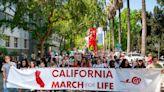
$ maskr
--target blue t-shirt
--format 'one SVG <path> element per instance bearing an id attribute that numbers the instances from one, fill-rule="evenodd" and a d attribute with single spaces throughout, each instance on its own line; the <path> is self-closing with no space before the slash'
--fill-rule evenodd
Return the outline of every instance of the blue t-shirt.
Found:
<path id="1" fill-rule="evenodd" d="M 5 63 L 2 67 L 2 71 L 5 72 L 6 77 L 8 77 L 9 71 L 11 66 L 12 66 L 16 67 L 16 63 L 12 62 L 8 62 L 10 63 Z"/>

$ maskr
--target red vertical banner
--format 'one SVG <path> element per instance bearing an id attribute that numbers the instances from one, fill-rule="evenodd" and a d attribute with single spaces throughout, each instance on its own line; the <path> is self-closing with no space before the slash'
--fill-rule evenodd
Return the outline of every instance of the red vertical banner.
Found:
<path id="1" fill-rule="evenodd" d="M 96 52 L 97 48 L 97 43 L 96 32 L 96 28 L 90 28 L 89 31 L 89 48 L 93 48 L 93 51 Z"/>

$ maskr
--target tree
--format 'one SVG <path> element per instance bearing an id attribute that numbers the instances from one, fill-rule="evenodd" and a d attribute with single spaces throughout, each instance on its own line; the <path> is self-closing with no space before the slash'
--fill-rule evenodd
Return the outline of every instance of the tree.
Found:
<path id="1" fill-rule="evenodd" d="M 139 51 L 140 53 L 140 49 L 141 45 L 140 47 L 141 42 L 141 38 L 140 33 L 142 28 L 141 27 L 141 22 L 140 24 L 141 20 L 141 11 L 139 10 L 132 10 L 131 13 L 131 21 L 130 19 L 131 23 L 131 35 L 134 35 L 132 36 L 131 37 L 131 44 L 130 42 L 131 46 L 131 51 Z"/>
<path id="2" fill-rule="evenodd" d="M 163 41 L 164 40 L 163 35 L 164 37 L 163 33 L 164 35 L 164 26 L 163 21 L 164 23 L 164 18 L 163 14 L 164 14 L 163 10 L 161 6 L 159 7 L 160 6 L 156 6 L 155 5 L 153 14 L 151 13 L 147 13 L 147 21 L 148 21 L 147 23 L 148 27 L 147 25 L 148 30 L 147 34 L 148 36 L 146 40 L 147 40 L 147 49 L 150 54 L 150 52 L 156 54 L 158 53 L 158 59 L 161 53 L 162 55 L 164 52 L 164 48 L 163 50 L 164 46 Z"/>
<path id="3" fill-rule="evenodd" d="M 131 48 L 134 48 L 131 50 L 139 50 L 137 49 L 141 50 L 139 48 L 141 43 L 140 42 L 140 38 L 141 26 L 140 22 L 141 18 L 141 14 L 140 10 L 132 10 L 130 13 L 131 17 L 131 21 L 130 19 L 131 25 L 131 35 L 134 35 L 132 36 L 131 37 L 131 41 L 130 45 L 131 43 Z M 124 8 L 122 12 L 121 13 L 121 19 L 122 17 L 121 21 L 121 25 L 122 25 L 121 27 L 122 31 L 121 36 L 122 44 L 121 42 L 122 46 L 122 50 L 127 50 L 127 31 L 128 27 L 127 22 L 128 21 L 127 18 L 127 8 Z M 117 32 L 118 34 L 119 29 L 118 31 L 119 25 L 118 26 L 119 22 L 119 17 L 116 17 L 115 22 L 116 20 L 115 24 L 115 28 L 117 29 L 115 29 L 117 33 L 116 33 L 115 37 L 118 37 Z"/>
<path id="4" fill-rule="evenodd" d="M 124 8 L 121 14 L 121 19 L 122 17 L 121 24 L 122 25 L 121 28 L 122 26 L 121 30 L 122 28 L 122 33 L 121 37 L 122 41 L 122 48 L 123 50 L 127 50 L 127 8 Z"/>
<path id="5" fill-rule="evenodd" d="M 115 0 L 114 6 L 115 4 L 117 11 L 118 9 L 119 15 L 119 26 L 118 37 L 118 41 L 120 45 L 121 43 L 121 8 L 123 8 L 123 1 L 121 0 Z"/>
<path id="6" fill-rule="evenodd" d="M 40 45 L 41 57 L 43 57 L 44 51 L 44 44 L 47 39 L 51 34 L 53 30 L 52 26 L 54 22 L 56 22 L 62 19 L 63 17 L 64 16 L 60 16 L 62 12 L 61 8 L 64 7 L 63 2 L 63 0 L 58 1 L 54 1 L 48 0 L 46 1 L 42 0 L 38 1 L 30 0 L 25 2 L 21 1 L 15 1 L 14 3 L 12 2 L 6 1 L 6 3 L 11 3 L 11 5 L 7 7 L 9 8 L 7 9 L 14 8 L 16 9 L 13 9 L 14 14 L 11 19 L 2 19 L 1 21 L 1 25 L 6 25 L 12 29 L 16 27 L 22 28 L 31 32 L 36 35 L 34 35 L 34 36 L 38 41 Z M 5 9 L 4 7 L 4 13 L 8 13 L 6 12 L 5 12 L 7 8 Z M 5 4 L 4 5 L 5 7 Z"/>
<path id="7" fill-rule="evenodd" d="M 49 37 L 54 33 L 60 34 L 61 38 L 61 47 L 63 43 L 65 45 L 68 41 L 66 40 L 70 40 L 71 45 L 69 46 L 72 48 L 74 47 L 76 40 L 75 38 L 84 33 L 83 37 L 84 36 L 87 29 L 94 26 L 97 27 L 100 25 L 103 26 L 106 22 L 106 17 L 103 9 L 104 7 L 104 2 L 100 2 L 95 0 L 77 0 L 79 1 L 71 0 L 31 0 L 25 1 L 9 0 L 5 0 L 1 3 L 4 7 L 2 12 L 11 16 L 11 18 L 9 19 L 5 19 L 0 20 L 0 25 L 5 25 L 12 28 L 12 29 L 16 27 L 22 28 L 29 31 L 33 33 L 33 38 L 39 42 L 40 46 L 41 54 L 41 58 L 43 55 L 44 44 Z M 12 10 L 14 14 L 10 15 L 9 13 L 5 12 L 7 8 Z M 14 9 L 12 8 L 14 5 Z"/>
<path id="8" fill-rule="evenodd" d="M 121 44 L 121 30 L 122 32 L 121 27 L 121 8 L 123 8 L 123 4 L 122 0 L 119 0 L 119 44 Z"/>
<path id="9" fill-rule="evenodd" d="M 8 52 L 6 48 L 0 46 L 0 54 L 4 55 L 8 55 Z"/>
<path id="10" fill-rule="evenodd" d="M 114 17 L 116 14 L 116 9 L 114 5 L 114 1 L 111 1 L 107 8 L 108 14 L 107 12 L 109 20 L 111 20 L 110 24 L 111 23 L 112 24 L 111 29 L 112 27 L 111 31 L 112 41 L 112 49 L 114 52 L 115 48 L 115 43 L 114 30 Z"/>
<path id="11" fill-rule="evenodd" d="M 157 0 L 157 3 L 161 6 L 159 7 L 164 8 L 164 1 L 162 0 Z"/>
<path id="12" fill-rule="evenodd" d="M 142 0 L 142 39 L 141 48 L 141 52 L 144 56 L 146 53 L 146 35 L 147 29 L 146 16 L 146 10 L 145 6 L 146 8 L 145 1 L 146 0 Z"/>
<path id="13" fill-rule="evenodd" d="M 68 4 L 64 7 L 66 8 L 65 11 L 68 17 L 71 17 L 67 20 L 65 20 L 56 22 L 54 26 L 56 28 L 60 28 L 57 30 L 60 30 L 60 35 L 66 35 L 67 41 L 67 43 L 65 43 L 70 45 L 66 45 L 71 49 L 74 47 L 79 47 L 80 44 L 79 43 L 78 44 L 80 38 L 82 42 L 87 35 L 87 30 L 92 27 L 104 26 L 104 25 L 106 21 L 106 16 L 104 10 L 103 11 L 104 2 L 98 2 L 94 0 L 93 1 L 89 0 L 79 0 L 77 1 L 73 0 L 69 0 Z M 78 38 L 79 38 L 79 39 L 75 39 Z"/>

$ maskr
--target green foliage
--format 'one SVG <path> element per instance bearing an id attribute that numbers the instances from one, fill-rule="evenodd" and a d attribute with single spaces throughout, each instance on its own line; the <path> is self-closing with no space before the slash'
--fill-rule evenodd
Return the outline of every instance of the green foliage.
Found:
<path id="1" fill-rule="evenodd" d="M 93 51 L 94 49 L 94 47 L 92 46 L 90 46 L 89 51 Z"/>
<path id="2" fill-rule="evenodd" d="M 2 0 L 4 1 L 0 3 L 2 6 L 6 6 L 1 10 L 3 10 L 5 14 L 6 9 L 8 8 L 13 10 L 14 15 L 10 16 L 13 18 L 9 19 L 4 19 L 0 20 L 0 25 L 5 25 L 12 28 L 19 27 L 24 28 L 24 29 L 32 32 L 33 36 L 36 40 L 43 40 L 43 38 L 47 35 L 48 38 L 51 34 L 46 34 L 47 32 L 49 26 L 53 25 L 51 29 L 52 30 L 50 33 L 54 32 L 60 34 L 60 35 L 69 37 L 67 34 L 71 32 L 74 34 L 81 34 L 85 29 L 85 31 L 89 28 L 94 26 L 95 25 L 101 25 L 105 24 L 106 20 L 106 16 L 104 12 L 104 10 L 105 0 L 100 1 L 92 0 L 43 0 L 29 0 L 25 1 L 9 0 Z M 52 12 L 53 13 L 51 19 L 50 19 L 52 23 L 49 23 L 48 17 L 49 18 Z M 12 9 L 13 5 L 15 6 L 15 9 Z M 9 3 L 9 5 L 5 4 Z"/>
<path id="3" fill-rule="evenodd" d="M 76 1 L 74 0 L 70 0 L 67 2 L 69 3 L 65 5 L 65 11 L 64 9 L 65 16 L 68 18 L 65 20 L 59 21 L 55 23 L 54 24 L 53 26 L 59 30 L 58 33 L 59 34 L 65 38 L 67 39 L 67 45 L 70 44 L 69 48 L 73 48 L 72 45 L 72 44 L 76 47 L 82 46 L 80 45 L 81 44 L 85 43 L 84 39 L 87 35 L 87 31 L 89 27 L 90 28 L 94 26 L 98 27 L 99 25 L 104 26 L 106 22 L 106 17 L 105 13 L 103 9 L 104 7 L 102 6 L 106 3 L 102 2 L 105 1 L 103 0 L 101 2 L 97 2 L 94 0 L 80 0 Z M 81 39 L 82 43 L 79 44 L 80 41 Z M 79 40 L 75 37 L 79 38 L 80 40 Z M 74 41 L 70 40 L 73 39 Z M 69 41 L 71 42 L 68 42 Z"/>
<path id="4" fill-rule="evenodd" d="M 147 41 L 148 47 L 147 45 L 148 52 L 146 53 L 151 53 L 149 52 L 153 53 L 152 52 L 157 54 L 157 47 L 155 47 L 155 44 L 160 44 L 160 48 L 161 54 L 164 54 L 164 48 L 163 50 L 164 46 L 164 34 L 163 36 L 164 32 L 164 23 L 163 25 L 164 21 L 164 17 L 162 16 L 164 13 L 162 7 L 156 6 L 154 8 L 154 13 L 152 14 L 153 13 L 149 13 L 147 14 L 148 18 L 147 16 L 148 23 L 149 35 L 148 33 Z"/>
<path id="5" fill-rule="evenodd" d="M 139 47 L 137 42 L 139 39 L 138 40 L 138 35 L 140 35 L 141 27 L 141 22 L 140 24 L 141 18 L 141 11 L 139 10 L 132 10 L 130 16 L 131 14 L 131 21 L 130 19 L 131 25 L 131 48 L 136 48 L 140 49 L 137 47 Z M 127 44 L 127 8 L 124 8 L 121 14 L 121 17 L 122 21 L 121 19 L 122 30 L 121 34 L 122 44 L 122 49 L 125 50 L 126 50 Z M 118 29 L 119 28 L 115 29 L 118 30 Z M 117 32 L 116 35 L 118 34 Z"/>
<path id="6" fill-rule="evenodd" d="M 78 36 L 77 36 L 75 40 L 75 47 L 81 49 L 83 49 L 85 47 L 86 43 L 86 41 L 84 37 Z"/>
<path id="7" fill-rule="evenodd" d="M 164 7 L 164 0 L 157 0 L 157 3 L 162 7 Z"/>
<path id="8" fill-rule="evenodd" d="M 11 56 L 18 56 L 18 54 L 16 50 L 13 51 L 8 54 Z"/>
<path id="9" fill-rule="evenodd" d="M 2 47 L 0 47 L 0 53 L 4 55 L 8 55 L 8 52 L 6 48 Z"/>
<path id="10" fill-rule="evenodd" d="M 103 46 L 102 44 L 97 44 L 97 49 L 100 50 L 104 47 Z"/>

